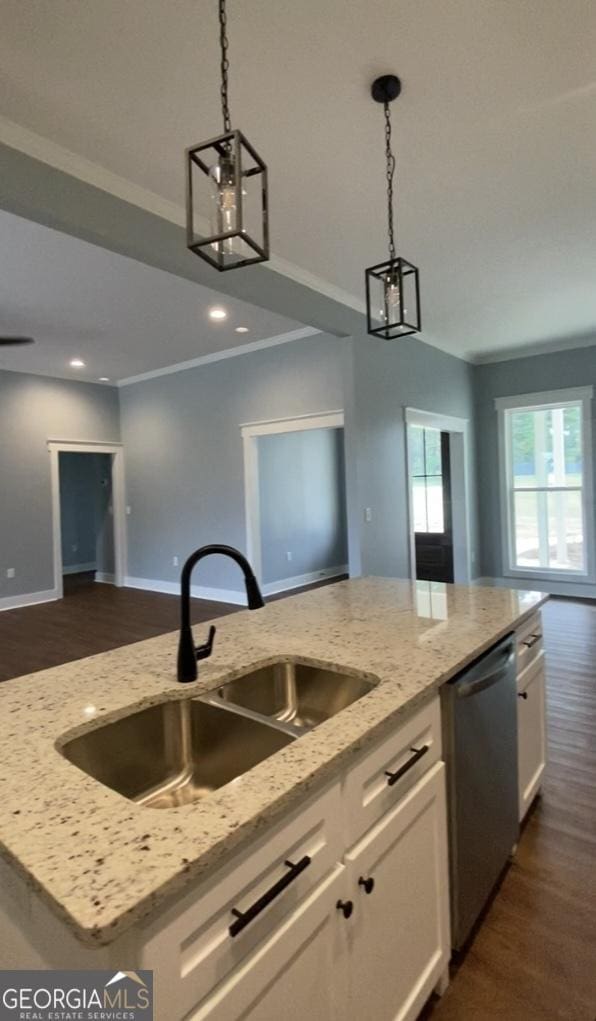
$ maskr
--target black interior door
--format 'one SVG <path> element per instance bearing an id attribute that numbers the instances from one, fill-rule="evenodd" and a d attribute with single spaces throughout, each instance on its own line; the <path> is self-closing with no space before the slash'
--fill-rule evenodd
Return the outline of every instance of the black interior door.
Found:
<path id="1" fill-rule="evenodd" d="M 430 451 L 431 444 L 428 434 L 432 431 L 425 428 L 423 438 L 424 475 L 416 477 L 418 485 L 424 485 L 427 501 L 426 530 L 415 531 L 416 577 L 420 580 L 450 582 L 454 581 L 453 564 L 452 508 L 450 461 L 449 434 L 444 432 L 440 433 L 440 462 L 435 451 Z M 439 499 L 442 505 L 442 530 L 437 530 L 437 521 L 436 504 Z M 431 510 L 434 502 L 435 513 Z"/>

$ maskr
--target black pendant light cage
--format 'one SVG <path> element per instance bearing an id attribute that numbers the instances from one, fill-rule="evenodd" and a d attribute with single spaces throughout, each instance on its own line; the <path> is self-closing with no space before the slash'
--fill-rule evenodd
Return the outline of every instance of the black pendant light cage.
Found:
<path id="1" fill-rule="evenodd" d="M 228 48 L 225 0 L 219 0 L 220 45 L 221 49 L 221 94 L 224 134 L 186 149 L 186 183 L 187 247 L 219 271 L 223 271 L 269 260 L 268 201 L 267 166 L 241 131 L 232 129 L 228 101 Z M 205 220 L 210 225 L 205 230 Z"/>
<path id="2" fill-rule="evenodd" d="M 401 93 L 400 79 L 393 75 L 385 75 L 375 80 L 370 91 L 375 101 L 383 104 L 385 120 L 385 138 L 389 259 L 365 270 L 367 318 L 367 332 L 371 335 L 391 340 L 417 333 L 421 330 L 419 271 L 416 266 L 407 260 L 396 255 L 393 202 L 395 160 L 391 145 L 391 124 L 390 103 Z"/>

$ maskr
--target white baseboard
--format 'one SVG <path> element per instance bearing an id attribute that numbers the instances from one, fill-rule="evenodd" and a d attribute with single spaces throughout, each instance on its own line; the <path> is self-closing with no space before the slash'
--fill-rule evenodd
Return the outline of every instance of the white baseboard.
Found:
<path id="1" fill-rule="evenodd" d="M 280 580 L 275 582 L 264 584 L 261 588 L 264 596 L 270 595 L 302 587 L 320 581 L 343 575 L 347 575 L 349 571 L 348 565 L 340 565 Z"/>
<path id="2" fill-rule="evenodd" d="M 474 580 L 472 584 L 499 587 L 504 587 L 513 589 L 544 592 L 553 595 L 592 599 L 596 599 L 596 586 L 592 584 L 585 584 L 574 582 L 550 581 L 535 579 L 510 578 L 500 577 L 482 577 Z"/>
<path id="3" fill-rule="evenodd" d="M 97 565 L 95 561 L 89 563 L 85 563 L 67 566 L 63 566 L 62 571 L 62 575 L 68 575 L 78 573 L 87 573 L 96 570 Z"/>
<path id="4" fill-rule="evenodd" d="M 9 610 L 38 604 L 56 600 L 60 597 L 56 589 L 51 589 L 32 593 L 28 593 L 5 597 L 0 598 L 0 611 Z"/>
<path id="5" fill-rule="evenodd" d="M 115 584 L 115 577 L 114 573 L 104 572 L 100 571 L 96 571 L 94 579 L 96 583 Z"/>
<path id="6" fill-rule="evenodd" d="M 246 605 L 246 595 L 244 591 L 231 590 L 191 585 L 191 597 L 237 605 Z M 127 587 L 176 595 L 180 596 L 180 583 L 129 576 L 125 576 L 123 584 Z"/>

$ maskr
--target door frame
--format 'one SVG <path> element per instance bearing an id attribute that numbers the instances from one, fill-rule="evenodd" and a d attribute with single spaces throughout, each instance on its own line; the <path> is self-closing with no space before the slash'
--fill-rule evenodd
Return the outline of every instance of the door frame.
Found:
<path id="1" fill-rule="evenodd" d="M 103 453 L 112 455 L 111 468 L 112 494 L 112 512 L 114 535 L 114 585 L 122 588 L 127 572 L 127 541 L 125 491 L 124 452 L 122 443 L 107 443 L 100 441 L 83 441 L 48 439 L 47 444 L 50 460 L 51 493 L 52 499 L 52 538 L 55 599 L 63 598 L 61 519 L 59 469 L 59 456 L 61 452 L 94 453 Z"/>
<path id="2" fill-rule="evenodd" d="M 469 420 L 408 407 L 404 408 L 405 427 L 406 465 L 408 496 L 408 520 L 410 573 L 411 579 L 416 580 L 416 564 L 413 504 L 413 481 L 411 473 L 411 463 L 409 437 L 409 427 L 413 425 L 436 429 L 450 434 L 451 498 L 453 555 L 454 583 L 469 584 L 471 577 L 470 520 L 470 496 L 468 474 L 469 442 Z"/>
<path id="3" fill-rule="evenodd" d="M 345 418 L 343 409 L 333 411 L 308 414 L 292 418 L 286 418 L 247 423 L 240 426 L 243 448 L 245 491 L 245 509 L 246 551 L 247 557 L 259 582 L 262 580 L 261 525 L 259 488 L 258 441 L 260 436 L 327 428 L 345 428 Z"/>

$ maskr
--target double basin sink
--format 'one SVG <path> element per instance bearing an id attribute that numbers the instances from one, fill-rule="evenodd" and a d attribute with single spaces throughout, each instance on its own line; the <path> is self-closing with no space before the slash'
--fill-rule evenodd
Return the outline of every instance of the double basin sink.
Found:
<path id="1" fill-rule="evenodd" d="M 253 670 L 201 696 L 168 700 L 130 714 L 66 741 L 59 749 L 65 758 L 87 774 L 128 799 L 152 808 L 171 808 L 194 802 L 240 777 L 253 767 L 319 724 L 332 717 L 373 689 L 377 682 L 347 673 L 284 660 Z"/>

